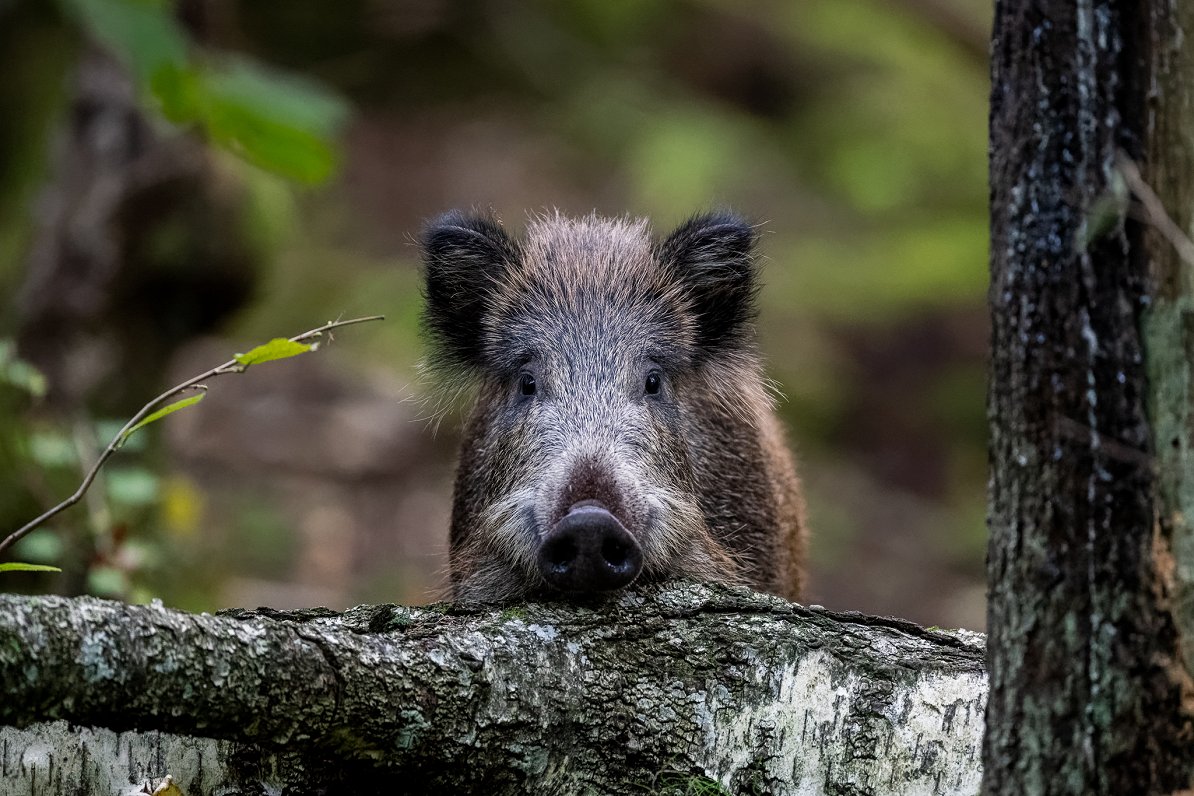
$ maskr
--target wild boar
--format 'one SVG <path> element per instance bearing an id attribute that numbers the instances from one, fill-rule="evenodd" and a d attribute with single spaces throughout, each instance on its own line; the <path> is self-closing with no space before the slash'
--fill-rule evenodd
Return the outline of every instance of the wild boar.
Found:
<path id="1" fill-rule="evenodd" d="M 472 390 L 473 406 L 465 426 L 455 486 L 450 537 L 450 577 L 456 600 L 498 602 L 536 595 L 587 595 L 614 592 L 636 582 L 676 577 L 744 584 L 794 599 L 801 593 L 806 534 L 802 493 L 758 358 L 754 320 L 758 284 L 755 229 L 728 212 L 694 216 L 662 240 L 654 239 L 645 220 L 544 216 L 531 220 L 521 240 L 510 236 L 492 216 L 454 211 L 427 224 L 422 236 L 426 306 L 423 322 L 432 350 L 427 363 L 448 385 Z"/>

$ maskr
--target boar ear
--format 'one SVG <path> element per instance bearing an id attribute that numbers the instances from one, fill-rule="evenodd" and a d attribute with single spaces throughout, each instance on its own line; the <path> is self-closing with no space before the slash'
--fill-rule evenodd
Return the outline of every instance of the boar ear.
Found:
<path id="1" fill-rule="evenodd" d="M 507 269 L 517 259 L 517 247 L 494 218 L 490 216 L 451 211 L 428 223 L 421 234 L 421 245 L 425 277 L 423 326 L 436 350 L 434 357 L 438 364 L 451 367 L 474 368 L 482 364 L 484 322 L 491 305 L 491 298 Z"/>
<path id="2" fill-rule="evenodd" d="M 728 213 L 712 213 L 694 217 L 675 230 L 659 247 L 659 258 L 683 287 L 696 318 L 697 346 L 709 352 L 738 344 L 749 331 L 755 312 L 754 301 L 757 288 L 754 248 L 757 236 L 753 228 L 739 217 Z"/>

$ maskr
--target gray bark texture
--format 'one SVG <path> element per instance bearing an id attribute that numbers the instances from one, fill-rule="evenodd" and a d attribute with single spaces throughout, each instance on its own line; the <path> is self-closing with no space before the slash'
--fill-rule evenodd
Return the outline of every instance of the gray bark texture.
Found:
<path id="1" fill-rule="evenodd" d="M 1194 772 L 1194 689 L 1180 654 L 1183 630 L 1175 604 L 1194 561 L 1174 561 L 1192 550 L 1181 512 L 1190 509 L 1190 305 L 1173 299 L 1183 288 L 1173 281 L 1172 243 L 1165 243 L 1170 277 L 1157 268 L 1159 248 L 1146 232 L 1158 224 L 1129 202 L 1119 159 L 1126 154 L 1151 178 L 1180 174 L 1180 182 L 1162 187 L 1164 196 L 1188 203 L 1191 180 L 1187 88 L 1171 93 L 1174 67 L 1189 57 L 1175 2 L 1163 0 L 999 0 L 994 25 L 990 130 L 992 356 L 988 407 L 991 433 L 988 660 L 991 686 L 984 751 L 984 794 L 1161 794 L 1190 789 Z"/>
<path id="2" fill-rule="evenodd" d="M 83 598 L 0 596 L 0 724 L 0 794 L 150 793 L 169 774 L 183 794 L 337 793 L 736 794 L 976 794 L 986 687 L 981 634 L 927 630 L 906 622 L 805 607 L 751 592 L 677 582 L 630 593 L 603 605 L 536 603 L 512 608 L 372 606 L 344 612 L 237 611 L 211 616 Z"/>

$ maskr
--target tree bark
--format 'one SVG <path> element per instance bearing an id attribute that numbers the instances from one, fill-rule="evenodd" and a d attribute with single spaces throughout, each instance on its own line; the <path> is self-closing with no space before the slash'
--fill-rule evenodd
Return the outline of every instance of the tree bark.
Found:
<path id="1" fill-rule="evenodd" d="M 992 61 L 992 104 L 990 121 L 992 361 L 988 405 L 991 434 L 988 661 L 991 687 L 984 748 L 985 794 L 1083 794 L 1166 793 L 1191 786 L 1190 682 L 1181 664 L 1179 628 L 1172 613 L 1172 526 L 1161 521 L 1161 465 L 1148 412 L 1154 392 L 1145 358 L 1153 348 L 1143 333 L 1155 293 L 1141 224 L 1124 218 L 1117 156 L 1164 161 L 1168 151 L 1150 150 L 1149 110 L 1162 52 L 1176 42 L 1158 31 L 1174 24 L 1168 3 L 1130 0 L 1001 0 L 996 7 Z"/>
<path id="2" fill-rule="evenodd" d="M 1159 566 L 1170 588 L 1187 673 L 1194 675 L 1194 322 L 1194 259 L 1181 253 L 1182 241 L 1175 241 L 1162 231 L 1170 220 L 1178 232 L 1189 238 L 1194 220 L 1194 54 L 1188 45 L 1194 35 L 1194 6 L 1173 1 L 1150 4 L 1151 43 L 1148 69 L 1153 78 L 1145 120 L 1147 139 L 1145 174 L 1169 218 L 1152 219 L 1144 243 L 1152 275 L 1154 291 L 1144 324 L 1145 350 L 1150 386 L 1150 410 L 1159 476 L 1158 529 L 1167 556 Z"/>
<path id="3" fill-rule="evenodd" d="M 321 610 L 293 613 L 237 611 L 213 617 L 83 598 L 0 596 L 0 722 L 14 726 L 0 730 L 0 793 L 118 792 L 170 774 L 187 796 L 218 792 L 351 792 L 604 793 L 681 792 L 691 783 L 719 784 L 733 793 L 970 794 L 976 792 L 985 687 L 981 634 L 928 631 L 906 622 L 807 608 L 743 590 L 670 583 L 597 607 L 539 603 L 512 609 L 361 607 L 340 615 Z"/>

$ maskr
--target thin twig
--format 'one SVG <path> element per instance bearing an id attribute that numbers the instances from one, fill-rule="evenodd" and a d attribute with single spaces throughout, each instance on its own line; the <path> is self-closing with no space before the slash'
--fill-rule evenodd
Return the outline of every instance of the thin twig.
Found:
<path id="1" fill-rule="evenodd" d="M 1131 192 L 1136 196 L 1143 208 L 1149 222 L 1175 249 L 1179 257 L 1187 266 L 1194 267 L 1194 242 L 1172 219 L 1167 212 L 1162 201 L 1142 176 L 1136 163 L 1121 151 L 1117 157 L 1117 166 Z"/>
<path id="2" fill-rule="evenodd" d="M 12 533 L 0 543 L 0 554 L 16 542 L 51 518 L 77 503 L 84 495 L 92 484 L 102 466 L 123 443 L 130 429 L 171 398 L 183 392 L 193 389 L 207 389 L 199 383 L 226 374 L 243 372 L 247 366 L 240 364 L 235 358 L 169 389 L 142 407 L 115 435 L 86 474 L 77 490 L 69 497 Z M 385 316 L 371 316 L 344 320 L 331 321 L 319 327 L 289 338 L 291 342 L 306 343 L 334 329 L 364 322 L 383 320 Z"/>

